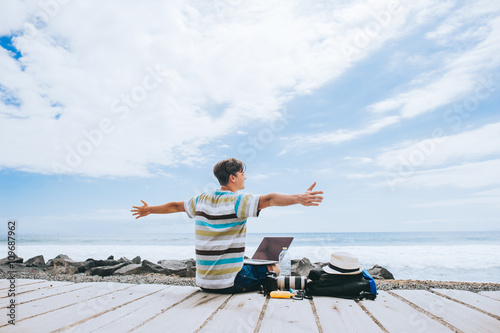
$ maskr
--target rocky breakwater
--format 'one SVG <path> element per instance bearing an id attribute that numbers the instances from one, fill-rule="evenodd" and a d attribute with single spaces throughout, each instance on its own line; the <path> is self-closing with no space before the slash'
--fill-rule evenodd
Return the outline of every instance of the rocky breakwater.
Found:
<path id="1" fill-rule="evenodd" d="M 6 258 L 0 260 L 0 272 L 6 273 L 12 271 L 21 274 L 34 274 L 43 273 L 55 276 L 72 275 L 86 276 L 115 277 L 132 275 L 137 276 L 146 275 L 165 276 L 169 276 L 181 278 L 193 278 L 196 274 L 196 263 L 194 259 L 172 260 L 161 260 L 156 263 L 147 260 L 143 260 L 138 256 L 131 260 L 124 257 L 115 260 L 113 256 L 109 256 L 106 260 L 90 258 L 84 261 L 75 261 L 65 254 L 61 254 L 45 262 L 43 255 L 41 255 L 31 258 L 26 261 L 22 258 L 18 257 L 10 261 Z M 291 273 L 295 276 L 308 276 L 311 269 L 317 268 L 321 268 L 328 263 L 316 262 L 313 263 L 307 258 L 292 260 Z M 393 275 L 386 269 L 380 266 L 377 265 L 367 270 L 374 278 L 379 280 L 394 279 Z"/>
<path id="2" fill-rule="evenodd" d="M 45 262 L 43 255 L 41 255 L 31 258 L 25 262 L 23 258 L 17 257 L 10 261 L 6 258 L 0 260 L 0 271 L 4 273 L 10 272 L 23 273 L 47 273 L 55 275 L 63 275 L 80 274 L 105 277 L 113 275 L 129 275 L 134 274 L 139 275 L 155 273 L 168 276 L 173 275 L 179 277 L 194 277 L 196 272 L 196 264 L 194 259 L 174 260 L 160 260 L 156 264 L 147 260 L 143 260 L 138 256 L 131 260 L 125 257 L 115 260 L 112 255 L 105 260 L 90 258 L 84 261 L 76 261 L 63 254 L 61 254 Z"/>

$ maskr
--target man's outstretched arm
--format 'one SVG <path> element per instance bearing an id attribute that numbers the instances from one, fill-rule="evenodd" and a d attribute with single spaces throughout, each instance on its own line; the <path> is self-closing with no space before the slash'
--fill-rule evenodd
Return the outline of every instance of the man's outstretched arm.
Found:
<path id="1" fill-rule="evenodd" d="M 272 193 L 261 196 L 260 199 L 258 209 L 259 210 L 272 206 L 288 206 L 297 204 L 301 204 L 305 206 L 318 206 L 322 201 L 324 197 L 319 194 L 323 194 L 323 191 L 312 191 L 316 184 L 315 181 L 307 190 L 305 193 L 288 195 L 286 194 Z"/>
<path id="2" fill-rule="evenodd" d="M 134 209 L 131 210 L 133 216 L 136 216 L 136 219 L 146 216 L 150 214 L 166 214 L 180 212 L 185 212 L 184 202 L 180 201 L 181 202 L 170 202 L 163 205 L 155 206 L 149 206 L 145 201 L 141 200 L 144 205 L 139 207 L 140 206 L 133 206 Z"/>

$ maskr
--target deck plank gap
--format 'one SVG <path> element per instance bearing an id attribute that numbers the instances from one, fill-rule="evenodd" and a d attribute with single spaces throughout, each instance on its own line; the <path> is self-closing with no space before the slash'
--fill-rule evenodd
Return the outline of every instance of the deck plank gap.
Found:
<path id="1" fill-rule="evenodd" d="M 264 319 L 267 308 L 270 298 L 271 297 L 267 296 L 258 319 L 256 326 L 254 330 L 254 333 L 259 333 L 262 323 L 263 319 Z"/>
<path id="2" fill-rule="evenodd" d="M 68 307 L 73 306 L 81 302 L 75 302 L 58 308 L 41 313 L 36 314 L 25 318 L 18 319 L 17 322 L 19 322 L 30 319 L 36 317 L 44 315 L 48 313 L 60 310 Z M 115 292 L 124 290 L 129 288 L 133 286 L 131 285 L 121 289 L 110 292 L 87 299 L 86 301 L 90 300 L 107 295 Z M 10 325 L 11 324 L 7 324 L 0 326 L 0 328 L 3 327 Z"/>
<path id="3" fill-rule="evenodd" d="M 386 333 L 390 333 L 377 319 L 362 303 L 362 302 L 358 300 L 354 300 L 357 305 L 366 313 L 381 330 Z"/>
<path id="4" fill-rule="evenodd" d="M 463 302 L 457 299 L 441 293 L 435 290 L 431 289 L 429 291 L 439 296 L 458 303 L 466 306 L 476 311 L 478 311 L 494 318 L 498 320 L 500 320 L 500 316 L 496 315 L 479 308 L 472 305 L 468 303 Z"/>
<path id="5" fill-rule="evenodd" d="M 124 303 L 122 303 L 113 307 L 112 308 L 94 315 L 90 317 L 83 319 L 77 322 L 53 331 L 50 333 L 57 333 L 83 323 L 87 321 L 98 317 L 107 313 L 115 310 L 121 307 L 125 306 L 141 299 L 145 297 L 147 297 L 156 293 L 160 292 L 160 289 L 155 291 L 137 298 Z"/>
<path id="6" fill-rule="evenodd" d="M 310 298 L 309 301 L 311 307 L 316 323 L 318 330 L 319 333 L 323 333 L 324 332 L 318 315 L 315 304 L 314 303 L 312 298 Z"/>
<path id="7" fill-rule="evenodd" d="M 214 312 L 210 315 L 198 329 L 193 332 L 193 333 L 197 333 L 201 331 L 203 328 L 205 326 L 211 321 L 218 311 L 219 311 L 224 308 L 231 298 L 231 297 L 235 295 L 230 295 Z"/>
<path id="8" fill-rule="evenodd" d="M 30 283 L 26 283 L 28 281 L 22 281 L 16 280 L 15 286 L 18 287 L 31 285 L 38 284 L 46 282 L 47 281 L 42 280 Z M 2 288 L 0 288 L 0 292 L 2 290 L 9 289 L 10 287 L 9 285 L 8 287 Z M 10 280 L 8 279 L 1 279 L 4 280 Z M 21 284 L 18 283 L 23 282 L 25 282 Z"/>
<path id="9" fill-rule="evenodd" d="M 441 318 L 436 316 L 403 297 L 389 290 L 389 291 L 386 292 L 411 306 L 413 308 L 427 316 L 432 319 L 439 322 L 441 324 L 448 328 L 457 333 L 466 333 L 461 330 L 457 328 Z"/>
<path id="10" fill-rule="evenodd" d="M 200 293 L 202 292 L 198 290 L 194 292 L 175 303 L 162 310 L 154 316 L 143 322 L 137 326 L 128 331 L 127 333 L 133 332 L 133 331 L 138 329 L 143 326 L 147 323 L 151 321 L 164 313 L 169 310 L 185 301 L 189 299 L 195 295 Z"/>
<path id="11" fill-rule="evenodd" d="M 62 292 L 54 294 L 41 297 L 29 300 L 22 302 L 19 303 L 19 305 L 23 305 L 30 302 L 37 301 L 42 299 L 46 299 L 52 297 L 61 295 L 84 289 L 91 287 L 92 287 L 92 285 L 88 285 L 80 288 L 77 288 Z"/>

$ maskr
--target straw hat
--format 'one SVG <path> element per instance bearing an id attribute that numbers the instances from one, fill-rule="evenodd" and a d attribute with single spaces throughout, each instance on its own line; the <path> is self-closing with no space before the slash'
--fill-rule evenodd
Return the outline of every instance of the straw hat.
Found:
<path id="1" fill-rule="evenodd" d="M 326 273 L 332 274 L 349 275 L 353 275 L 361 273 L 363 269 L 360 265 L 358 260 L 359 259 L 348 253 L 342 252 L 335 252 L 337 253 L 332 253 L 331 258 L 327 266 L 324 266 L 323 269 Z"/>

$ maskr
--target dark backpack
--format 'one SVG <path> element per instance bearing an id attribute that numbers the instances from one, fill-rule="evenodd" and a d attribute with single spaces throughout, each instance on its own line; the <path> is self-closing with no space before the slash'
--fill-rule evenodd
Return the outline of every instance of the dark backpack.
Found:
<path id="1" fill-rule="evenodd" d="M 308 275 L 308 279 L 311 280 L 307 285 L 307 291 L 309 295 L 318 296 L 328 296 L 355 299 L 375 299 L 377 294 L 376 286 L 375 282 L 369 273 L 363 269 L 362 273 L 353 275 L 329 274 L 321 269 L 312 269 Z"/>

